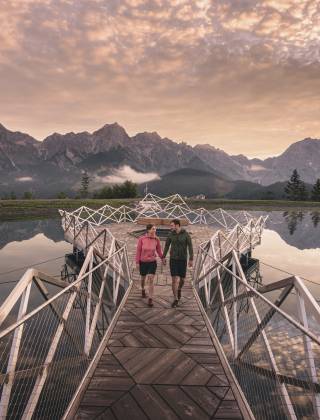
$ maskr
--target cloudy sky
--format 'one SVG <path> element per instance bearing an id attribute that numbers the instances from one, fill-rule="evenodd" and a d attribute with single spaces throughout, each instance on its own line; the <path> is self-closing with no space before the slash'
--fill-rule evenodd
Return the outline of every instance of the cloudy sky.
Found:
<path id="1" fill-rule="evenodd" d="M 317 0 L 36 0 L 1 0 L 0 8 L 0 122 L 10 129 L 24 131 L 40 140 L 53 132 L 92 131 L 107 123 L 116 121 L 132 135 L 141 131 L 157 131 L 162 136 L 191 144 L 209 143 L 230 153 L 264 157 L 282 152 L 290 143 L 306 137 L 320 137 L 320 4 Z"/>

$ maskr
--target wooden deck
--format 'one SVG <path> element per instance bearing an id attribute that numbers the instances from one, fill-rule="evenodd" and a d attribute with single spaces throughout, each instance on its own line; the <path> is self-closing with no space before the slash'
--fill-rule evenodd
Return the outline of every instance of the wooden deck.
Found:
<path id="1" fill-rule="evenodd" d="M 247 418 L 241 398 L 233 392 L 236 388 L 229 370 L 221 358 L 213 342 L 214 338 L 207 328 L 204 318 L 191 285 L 191 274 L 189 270 L 179 308 L 170 308 L 173 300 L 168 265 L 163 269 L 158 265 L 153 309 L 147 306 L 147 299 L 142 299 L 138 273 L 134 272 L 134 281 L 126 301 L 104 350 L 78 406 L 75 419 L 125 419 L 129 420 L 140 419 L 236 419 Z M 118 239 L 127 241 L 129 258 L 133 260 L 137 240 L 127 232 L 138 228 L 134 224 L 112 225 L 113 232 Z M 191 231 L 196 254 L 198 244 L 214 233 L 207 227 L 191 226 L 187 230 Z"/>

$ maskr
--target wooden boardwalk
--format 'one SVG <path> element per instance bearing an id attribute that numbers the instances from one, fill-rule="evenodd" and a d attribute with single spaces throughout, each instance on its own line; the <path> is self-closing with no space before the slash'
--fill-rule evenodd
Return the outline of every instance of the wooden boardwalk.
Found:
<path id="1" fill-rule="evenodd" d="M 162 271 L 159 263 L 156 281 L 153 309 L 147 306 L 147 299 L 141 298 L 140 283 L 138 273 L 134 273 L 134 281 L 127 299 L 115 325 L 101 357 L 77 408 L 76 419 L 140 419 L 240 419 L 246 417 L 239 396 L 235 399 L 235 385 L 229 370 L 220 358 L 204 319 L 191 285 L 191 272 L 188 273 L 179 308 L 170 308 L 173 300 L 168 266 Z M 116 236 L 128 241 L 129 259 L 133 258 L 136 239 L 128 235 L 128 230 L 122 225 L 118 225 L 113 228 L 118 230 Z M 199 236 L 193 231 L 195 251 L 200 240 Z M 201 241 L 207 239 L 201 235 Z"/>

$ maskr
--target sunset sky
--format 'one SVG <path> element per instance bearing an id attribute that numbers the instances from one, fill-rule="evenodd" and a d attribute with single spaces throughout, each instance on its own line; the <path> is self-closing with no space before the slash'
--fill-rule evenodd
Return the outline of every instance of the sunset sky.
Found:
<path id="1" fill-rule="evenodd" d="M 308 137 L 320 137 L 320 2 L 315 0 L 34 0 L 1 0 L 0 6 L 0 122 L 10 129 L 27 132 L 40 140 L 53 132 L 94 131 L 106 123 L 119 122 L 131 136 L 141 131 L 156 131 L 162 136 L 191 144 L 208 143 L 229 153 L 263 157 L 281 153 L 292 142 Z"/>

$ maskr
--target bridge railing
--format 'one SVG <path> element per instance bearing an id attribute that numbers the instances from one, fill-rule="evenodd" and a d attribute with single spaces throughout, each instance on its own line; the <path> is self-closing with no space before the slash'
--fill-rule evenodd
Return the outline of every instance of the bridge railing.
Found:
<path id="1" fill-rule="evenodd" d="M 319 306 L 299 277 L 294 276 L 263 286 L 257 290 L 248 283 L 239 260 L 242 250 L 248 246 L 247 240 L 253 244 L 259 242 L 259 229 L 264 227 L 260 219 L 260 227 L 249 222 L 238 234 L 237 228 L 222 237 L 221 231 L 208 242 L 201 245 L 196 261 L 193 280 L 195 288 L 205 309 L 209 321 L 219 341 L 256 418 L 288 418 L 292 419 L 313 418 L 320 418 L 320 310 Z M 289 312 L 280 308 L 284 303 L 296 309 Z"/>
<path id="2" fill-rule="evenodd" d="M 92 209 L 83 205 L 70 213 L 63 210 L 59 210 L 60 214 L 65 221 L 71 222 L 72 218 L 76 218 L 79 225 L 85 225 L 86 222 L 93 227 L 100 227 L 109 223 L 136 222 L 138 219 L 146 217 L 157 218 L 182 218 L 187 220 L 191 224 L 200 224 L 215 225 L 226 230 L 232 229 L 238 224 L 243 225 L 247 224 L 253 217 L 246 211 L 238 211 L 234 215 L 220 208 L 211 211 L 204 208 L 200 208 L 194 209 L 189 207 L 187 203 L 177 194 L 173 196 L 162 198 L 149 193 L 145 198 L 140 201 L 135 207 L 123 206 L 115 208 L 109 205 L 105 205 L 98 209 Z"/>
<path id="3" fill-rule="evenodd" d="M 87 251 L 86 257 L 79 274 L 74 282 L 66 285 L 59 293 L 49 299 L 44 283 L 60 282 L 31 268 L 27 271 L 0 308 L 0 325 L 5 326 L 0 332 L 0 418 L 17 419 L 22 418 L 61 418 L 105 337 L 111 321 L 131 283 L 131 277 L 128 262 L 126 245 L 111 251 L 107 257 L 102 256 L 91 246 Z M 46 301 L 28 313 L 28 305 L 32 299 L 34 282 L 41 290 Z"/>

